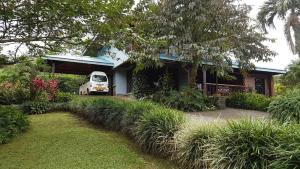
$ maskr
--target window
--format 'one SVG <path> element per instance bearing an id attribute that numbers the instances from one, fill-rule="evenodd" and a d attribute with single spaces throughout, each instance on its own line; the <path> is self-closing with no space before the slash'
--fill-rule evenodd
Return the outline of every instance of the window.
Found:
<path id="1" fill-rule="evenodd" d="M 265 79 L 263 78 L 256 78 L 255 81 L 255 87 L 256 93 L 265 95 Z"/>
<path id="2" fill-rule="evenodd" d="M 92 81 L 99 82 L 107 82 L 107 77 L 106 76 L 98 75 L 94 75 L 92 79 Z"/>

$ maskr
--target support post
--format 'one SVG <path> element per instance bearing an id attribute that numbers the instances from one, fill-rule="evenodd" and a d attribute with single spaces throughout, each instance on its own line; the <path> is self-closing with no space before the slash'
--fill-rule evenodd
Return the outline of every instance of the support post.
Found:
<path id="1" fill-rule="evenodd" d="M 207 73 L 206 69 L 202 67 L 203 77 L 203 93 L 206 97 L 207 95 Z"/>
<path id="2" fill-rule="evenodd" d="M 269 81 L 270 87 L 270 95 L 271 97 L 275 96 L 274 82 L 274 79 L 272 75 L 270 78 L 270 83 Z"/>
<path id="3" fill-rule="evenodd" d="M 54 62 L 53 61 L 52 65 L 51 69 L 52 68 L 51 72 L 54 73 L 55 73 L 55 66 L 56 66 Z"/>

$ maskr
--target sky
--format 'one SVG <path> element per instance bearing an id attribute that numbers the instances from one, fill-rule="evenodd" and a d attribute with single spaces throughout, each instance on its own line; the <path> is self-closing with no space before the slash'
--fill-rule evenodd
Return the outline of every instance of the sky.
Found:
<path id="1" fill-rule="evenodd" d="M 264 63 L 256 63 L 256 66 L 263 67 L 280 69 L 284 69 L 294 60 L 298 58 L 298 56 L 292 54 L 290 50 L 287 42 L 284 35 L 284 25 L 282 20 L 276 19 L 275 21 L 275 25 L 276 29 L 268 29 L 268 37 L 276 40 L 275 43 L 266 43 L 266 45 L 272 50 L 279 54 L 274 58 L 272 62 Z M 266 0 L 243 0 L 246 4 L 251 5 L 253 9 L 252 10 L 250 14 L 251 18 L 256 18 L 258 12 L 260 7 L 264 2 Z"/>

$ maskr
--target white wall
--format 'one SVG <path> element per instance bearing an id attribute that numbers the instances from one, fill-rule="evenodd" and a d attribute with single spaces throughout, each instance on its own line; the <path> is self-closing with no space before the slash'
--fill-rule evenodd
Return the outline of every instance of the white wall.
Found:
<path id="1" fill-rule="evenodd" d="M 127 95 L 127 72 L 125 71 L 120 70 L 116 70 L 114 73 L 114 89 L 115 95 Z"/>

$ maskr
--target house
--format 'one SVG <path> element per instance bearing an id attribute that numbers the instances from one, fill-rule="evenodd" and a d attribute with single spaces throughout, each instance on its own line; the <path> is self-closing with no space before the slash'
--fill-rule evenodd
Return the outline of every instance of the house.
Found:
<path id="1" fill-rule="evenodd" d="M 103 71 L 108 75 L 110 84 L 111 92 L 112 95 L 128 95 L 132 93 L 134 64 L 128 62 L 128 56 L 126 53 L 115 48 L 103 48 L 92 53 L 88 50 L 83 54 L 88 56 L 60 55 L 49 55 L 44 58 L 48 61 L 46 62 L 52 66 L 52 71 L 56 73 L 62 73 L 87 75 L 94 71 Z M 208 71 L 199 70 L 197 80 L 198 88 L 208 95 L 218 94 L 223 95 L 227 95 L 234 92 L 254 92 L 268 96 L 274 96 L 274 83 L 273 76 L 286 73 L 284 70 L 274 69 L 259 67 L 252 71 L 247 73 L 247 75 L 242 75 L 237 65 L 233 63 L 233 72 L 230 74 L 235 77 L 234 80 L 218 79 L 215 74 Z M 182 66 L 181 62 L 176 61 L 176 57 L 167 55 L 161 52 L 160 57 L 161 61 L 165 63 L 163 68 L 153 69 L 149 74 L 153 80 L 153 84 L 158 81 L 166 69 L 172 73 L 175 88 L 179 90 L 188 84 L 188 74 Z M 89 57 L 94 56 L 96 57 Z"/>

